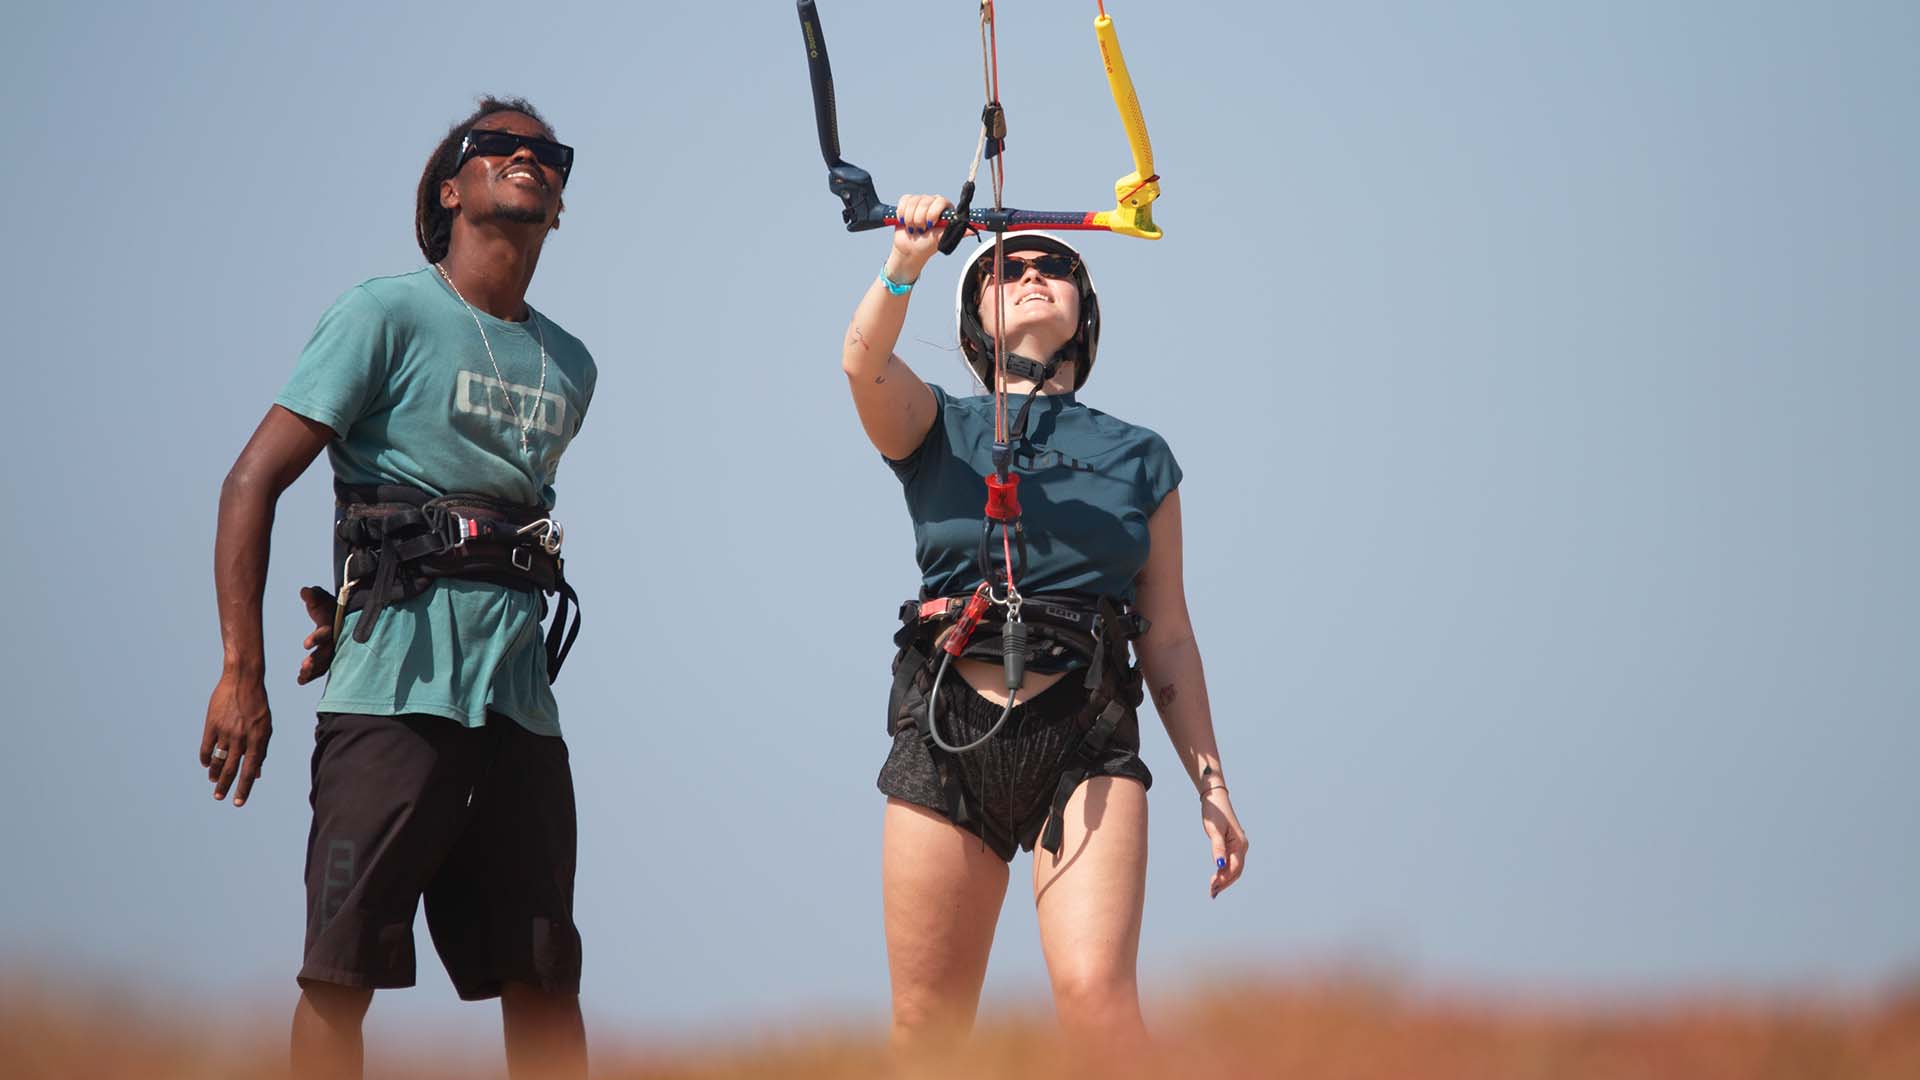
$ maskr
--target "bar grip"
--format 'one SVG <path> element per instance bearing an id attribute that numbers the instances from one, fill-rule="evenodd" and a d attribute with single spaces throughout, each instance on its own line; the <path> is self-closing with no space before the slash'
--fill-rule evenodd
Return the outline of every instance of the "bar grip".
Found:
<path id="1" fill-rule="evenodd" d="M 1125 128 L 1136 171 L 1139 177 L 1146 178 L 1154 175 L 1152 148 L 1141 109 L 1111 18 L 1103 13 L 1096 17 L 1094 27 L 1111 93 Z"/>
<path id="2" fill-rule="evenodd" d="M 829 59 L 814 0 L 797 0 L 797 10 L 808 55 L 809 70 L 818 136 L 823 157 L 830 168 L 842 164 L 837 128 L 837 111 Z"/>

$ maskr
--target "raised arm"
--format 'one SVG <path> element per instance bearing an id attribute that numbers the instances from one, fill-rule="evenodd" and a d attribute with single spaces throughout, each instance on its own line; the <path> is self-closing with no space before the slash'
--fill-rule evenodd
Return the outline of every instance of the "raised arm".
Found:
<path id="1" fill-rule="evenodd" d="M 892 246 L 883 269 L 884 279 L 877 275 L 857 307 L 843 343 L 842 363 L 860 420 L 871 442 L 884 456 L 897 460 L 910 456 L 924 440 L 935 418 L 935 401 L 929 388 L 893 351 L 905 320 L 911 293 L 896 294 L 885 284 L 888 279 L 897 286 L 915 283 L 936 249 L 942 227 L 936 219 L 950 204 L 942 196 L 903 196 L 898 207 L 901 224 L 894 229 Z"/>
<path id="2" fill-rule="evenodd" d="M 1169 492 L 1149 520 L 1150 548 L 1147 564 L 1136 580 L 1138 609 L 1151 622 L 1147 633 L 1134 643 L 1150 693 L 1181 762 L 1200 797 L 1203 826 L 1212 843 L 1217 868 L 1209 887 L 1215 896 L 1241 876 L 1249 843 L 1232 807 L 1214 733 L 1203 668 L 1184 593 L 1182 538 L 1179 490 Z"/>
<path id="3" fill-rule="evenodd" d="M 214 797 L 221 800 L 233 786 L 235 807 L 243 805 L 262 766 L 272 729 L 264 678 L 261 609 L 268 564 L 271 528 L 278 497 L 309 465 L 335 434 L 326 426 L 276 405 L 271 407 L 222 484 L 215 547 L 215 584 L 223 647 L 223 670 L 209 702 L 199 756 L 214 786 Z"/>

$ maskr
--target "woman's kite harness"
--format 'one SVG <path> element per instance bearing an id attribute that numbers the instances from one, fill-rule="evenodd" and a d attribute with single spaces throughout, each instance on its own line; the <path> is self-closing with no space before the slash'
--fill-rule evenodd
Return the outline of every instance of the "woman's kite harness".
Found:
<path id="1" fill-rule="evenodd" d="M 475 494 L 434 495 L 408 486 L 352 485 L 335 480 L 334 560 L 339 567 L 334 635 L 337 648 L 348 612 L 362 611 L 352 636 L 357 643 L 368 642 L 385 607 L 421 595 L 437 577 L 474 580 L 541 594 L 541 617 L 547 616 L 547 594 L 556 596 L 554 616 L 544 642 L 549 682 L 554 681 L 580 630 L 578 596 L 565 580 L 560 552 L 564 532 L 544 506 L 514 504 Z"/>
<path id="2" fill-rule="evenodd" d="M 978 748 L 1001 730 L 1017 702 L 1030 656 L 1073 657 L 1087 666 L 1082 746 L 1065 773 L 1041 845 L 1057 855 L 1064 804 L 1119 726 L 1141 702 L 1139 672 L 1129 663 L 1128 642 L 1144 631 L 1145 621 L 1114 598 L 1072 595 L 1023 597 L 1017 585 L 1026 568 L 1027 545 L 1018 496 L 1019 476 L 1010 470 L 1015 439 L 1025 440 L 1028 409 L 1066 356 L 1063 351 L 1043 363 L 1008 353 L 1001 338 L 997 319 L 992 348 L 995 434 L 978 559 L 983 581 L 969 596 L 924 597 L 903 605 L 889 722 L 921 725 L 946 787 L 950 771 L 946 757 Z M 1006 113 L 999 99 L 994 2 L 981 0 L 979 10 L 985 102 L 976 152 L 956 204 L 939 218 L 946 224 L 938 250 L 950 255 L 967 234 L 994 234 L 993 279 L 1005 281 L 1005 233 L 1032 230 L 1100 230 L 1152 240 L 1163 236 L 1150 211 L 1161 191 L 1142 114 L 1112 22 L 1100 0 L 1094 26 L 1102 63 L 1128 139 L 1134 170 L 1114 183 L 1114 209 L 1101 211 L 1038 211 L 1007 208 L 1004 202 Z M 807 55 L 817 129 L 832 192 L 843 202 L 842 218 L 850 233 L 899 225 L 897 207 L 882 203 L 870 174 L 840 156 L 836 101 L 827 47 L 814 0 L 796 0 Z M 961 746 L 946 742 L 936 723 L 940 689 L 953 660 L 962 656 L 1003 662 L 1009 699 L 998 720 L 980 737 Z M 1008 423 L 1008 375 L 1033 382 L 1012 424 Z M 994 206 L 974 209 L 975 181 L 982 161 L 988 161 Z M 960 824 L 969 810 L 953 791 Z"/>

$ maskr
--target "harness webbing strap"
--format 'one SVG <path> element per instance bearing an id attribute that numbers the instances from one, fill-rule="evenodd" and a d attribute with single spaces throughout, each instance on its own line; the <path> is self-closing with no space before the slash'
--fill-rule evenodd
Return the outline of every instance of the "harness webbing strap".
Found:
<path id="1" fill-rule="evenodd" d="M 1117 695 L 1108 701 L 1069 758 L 1076 763 L 1062 772 L 1048 818 L 1039 841 L 1040 847 L 1056 857 L 1060 854 L 1063 840 L 1064 815 L 1073 793 L 1089 776 L 1089 763 L 1097 761 L 1128 712 L 1128 708 L 1121 696 Z"/>
<path id="2" fill-rule="evenodd" d="M 1023 597 L 1022 619 L 1043 627 L 1057 627 L 1091 637 L 1100 636 L 1108 626 L 1117 628 L 1119 642 L 1129 641 L 1144 634 L 1151 623 L 1143 615 L 1126 609 L 1112 598 L 1095 598 L 1074 594 L 1039 594 Z M 910 632 L 917 623 L 930 620 L 937 622 L 958 617 L 971 596 L 955 596 L 902 602 L 899 617 Z"/>
<path id="3" fill-rule="evenodd" d="M 380 549 L 374 560 L 374 579 L 370 587 L 363 595 L 367 596 L 360 620 L 356 623 L 353 638 L 357 643 L 364 644 L 370 640 L 372 631 L 387 603 L 393 589 L 402 560 L 394 549 L 395 543 L 389 534 L 382 539 Z"/>
<path id="4" fill-rule="evenodd" d="M 554 682 L 581 629 L 580 605 L 575 590 L 562 578 L 557 581 L 554 614 L 545 639 L 549 684 Z M 570 607 L 572 617 L 569 623 Z"/>

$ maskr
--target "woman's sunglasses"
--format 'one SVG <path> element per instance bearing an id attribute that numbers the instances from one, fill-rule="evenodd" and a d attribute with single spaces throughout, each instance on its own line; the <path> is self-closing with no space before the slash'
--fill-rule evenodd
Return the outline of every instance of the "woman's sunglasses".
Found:
<path id="1" fill-rule="evenodd" d="M 573 147 L 546 139 L 502 130 L 474 129 L 469 132 L 463 141 L 455 172 L 474 156 L 511 156 L 523 147 L 529 150 L 538 163 L 559 172 L 564 183 L 570 174 L 574 153 Z"/>
<path id="2" fill-rule="evenodd" d="M 1042 277 L 1054 279 L 1067 279 L 1072 276 L 1078 264 L 1077 259 L 1067 255 L 1055 253 L 1041 253 L 1028 258 L 1020 258 L 1010 255 L 1004 257 L 1006 280 L 1012 282 L 1020 280 L 1030 268 L 1037 271 Z M 983 286 L 995 284 L 996 279 L 993 262 L 990 258 L 982 260 L 981 282 Z"/>

